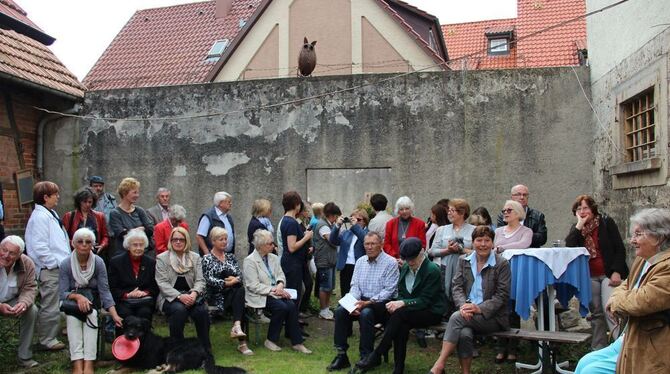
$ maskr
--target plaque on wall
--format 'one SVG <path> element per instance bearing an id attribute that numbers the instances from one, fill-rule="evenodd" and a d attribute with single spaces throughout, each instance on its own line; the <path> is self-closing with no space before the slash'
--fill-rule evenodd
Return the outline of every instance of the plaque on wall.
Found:
<path id="1" fill-rule="evenodd" d="M 33 202 L 33 188 L 34 182 L 31 168 L 23 170 L 16 171 L 15 176 L 16 179 L 17 193 L 19 200 L 19 205 L 24 205 L 29 204 Z"/>

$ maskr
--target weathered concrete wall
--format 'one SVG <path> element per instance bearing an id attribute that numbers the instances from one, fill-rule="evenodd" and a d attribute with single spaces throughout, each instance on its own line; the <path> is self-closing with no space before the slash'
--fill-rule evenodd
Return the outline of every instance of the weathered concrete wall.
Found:
<path id="1" fill-rule="evenodd" d="M 670 207 L 670 190 L 667 185 L 668 165 L 668 135 L 670 120 L 670 113 L 668 77 L 670 73 L 670 28 L 666 26 L 655 28 L 656 35 L 644 43 L 600 78 L 592 82 L 592 96 L 595 109 L 603 125 L 596 127 L 594 147 L 595 160 L 593 169 L 596 197 L 606 212 L 613 216 L 618 223 L 621 231 L 627 234 L 629 217 L 638 210 L 648 207 Z M 629 92 L 633 94 L 650 87 L 655 87 L 656 154 L 663 162 L 660 170 L 650 173 L 642 173 L 626 177 L 634 187 L 618 189 L 612 167 L 623 163 L 623 153 L 622 136 L 619 129 L 623 122 L 619 115 L 619 105 Z M 640 25 L 648 21 L 643 16 L 653 14 L 653 8 L 638 14 L 630 14 L 627 19 Z M 617 17 L 601 20 L 609 25 L 615 24 Z M 634 257 L 631 251 L 629 258 Z"/>
<path id="2" fill-rule="evenodd" d="M 105 175 L 112 190 L 124 176 L 134 176 L 143 182 L 141 206 L 152 206 L 152 197 L 158 186 L 169 186 L 173 191 L 173 200 L 186 206 L 192 227 L 201 211 L 210 205 L 213 193 L 221 189 L 233 194 L 238 237 L 244 237 L 253 199 L 267 196 L 274 204 L 275 223 L 281 214 L 281 193 L 293 189 L 307 193 L 307 169 L 389 169 L 389 179 L 379 188 L 390 192 L 389 201 L 406 194 L 415 199 L 417 216 L 426 217 L 431 205 L 440 198 L 466 197 L 473 208 L 481 204 L 496 212 L 500 210 L 513 184 L 523 182 L 531 188 L 531 205 L 547 213 L 550 241 L 564 237 L 572 220 L 568 206 L 577 194 L 592 191 L 591 113 L 571 68 L 417 74 L 391 80 L 389 75 L 374 75 L 252 81 L 201 85 L 93 92 L 86 95 L 85 115 L 112 118 L 172 118 L 132 122 L 128 120 L 64 120 L 48 128 L 47 176 L 65 187 L 62 196 L 67 196 L 91 174 Z M 243 109 L 293 100 L 368 83 L 365 87 L 300 103 L 281 105 L 255 111 Z M 340 196 L 343 184 L 350 190 L 353 179 L 342 177 L 320 184 L 321 188 L 332 187 L 332 194 L 322 191 L 317 196 Z M 588 69 L 580 68 L 577 74 L 588 90 Z M 230 114 L 182 119 L 175 118 L 234 111 Z M 359 186 L 360 196 L 369 191 L 370 186 Z M 354 207 L 341 204 L 345 213 Z M 238 251 L 247 250 L 242 239 Z"/>

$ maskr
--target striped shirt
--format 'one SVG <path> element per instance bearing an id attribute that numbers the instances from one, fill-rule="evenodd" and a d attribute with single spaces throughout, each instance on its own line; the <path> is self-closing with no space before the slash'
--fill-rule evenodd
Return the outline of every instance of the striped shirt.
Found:
<path id="1" fill-rule="evenodd" d="M 386 301 L 396 297 L 399 277 L 399 270 L 397 262 L 394 258 L 382 251 L 375 260 L 369 261 L 367 255 L 361 256 L 356 262 L 351 283 L 351 289 L 349 293 L 358 300 L 364 299 L 376 302 Z"/>

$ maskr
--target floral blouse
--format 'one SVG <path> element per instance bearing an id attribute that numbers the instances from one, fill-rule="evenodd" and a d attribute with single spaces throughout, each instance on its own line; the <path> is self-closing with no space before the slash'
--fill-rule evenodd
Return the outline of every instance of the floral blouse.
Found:
<path id="1" fill-rule="evenodd" d="M 202 261 L 203 273 L 206 283 L 206 297 L 210 306 L 215 306 L 222 311 L 225 309 L 224 298 L 227 292 L 230 288 L 225 286 L 224 279 L 230 276 L 241 277 L 242 273 L 236 258 L 234 254 L 230 253 L 225 253 L 225 261 L 222 261 L 211 253 L 204 256 Z"/>

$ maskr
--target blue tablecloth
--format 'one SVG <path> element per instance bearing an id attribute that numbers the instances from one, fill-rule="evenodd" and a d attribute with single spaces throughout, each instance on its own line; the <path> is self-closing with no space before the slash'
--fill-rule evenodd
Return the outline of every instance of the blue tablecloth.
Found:
<path id="1" fill-rule="evenodd" d="M 516 301 L 515 311 L 524 319 L 528 319 L 530 315 L 530 307 L 538 296 L 545 290 L 548 285 L 554 285 L 558 300 L 563 306 L 567 306 L 572 296 L 576 296 L 580 303 L 580 314 L 585 317 L 588 312 L 588 306 L 591 299 L 591 283 L 587 256 L 580 256 L 570 262 L 565 272 L 557 280 L 547 265 L 536 257 L 525 255 L 516 255 L 511 258 L 512 281 L 510 298 Z"/>

